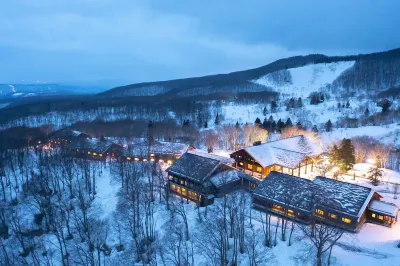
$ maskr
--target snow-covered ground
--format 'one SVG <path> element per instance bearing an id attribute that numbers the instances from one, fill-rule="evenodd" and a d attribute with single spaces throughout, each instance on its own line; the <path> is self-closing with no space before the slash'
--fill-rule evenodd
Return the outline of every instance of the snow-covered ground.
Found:
<path id="1" fill-rule="evenodd" d="M 275 73 L 268 74 L 252 82 L 274 88 L 275 91 L 294 97 L 307 97 L 312 92 L 325 87 L 330 84 L 341 74 L 347 69 L 348 69 L 354 65 L 354 61 L 347 62 L 343 62 L 323 64 L 319 64 L 307 65 L 302 67 L 294 68 L 287 70 L 290 74 L 291 78 L 291 82 L 287 81 L 280 85 L 276 84 L 271 77 Z"/>

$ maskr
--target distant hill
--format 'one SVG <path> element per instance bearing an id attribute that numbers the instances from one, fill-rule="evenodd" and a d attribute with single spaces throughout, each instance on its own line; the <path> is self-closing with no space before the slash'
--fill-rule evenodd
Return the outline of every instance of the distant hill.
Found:
<path id="1" fill-rule="evenodd" d="M 327 56 L 319 54 L 315 54 L 304 56 L 297 56 L 278 60 L 262 67 L 230 73 L 165 81 L 138 83 L 114 88 L 98 95 L 102 97 L 151 96 L 157 95 L 171 97 L 181 97 L 212 94 L 217 93 L 233 93 L 271 91 L 279 91 L 280 87 L 285 87 L 285 93 L 291 94 L 290 88 L 301 90 L 301 86 L 309 88 L 319 89 L 327 87 L 332 90 L 339 89 L 347 91 L 379 92 L 400 84 L 400 48 L 388 51 L 376 53 L 347 56 Z M 309 81 L 299 86 L 293 78 L 293 71 L 298 72 L 297 68 L 308 68 Z M 314 83 L 312 75 L 317 74 L 322 70 L 325 76 L 320 82 L 325 81 L 327 71 L 335 72 L 329 74 L 328 83 Z M 270 82 L 256 82 L 264 79 Z M 341 68 L 340 72 L 335 71 L 337 67 Z M 286 83 L 293 85 L 288 87 Z"/>

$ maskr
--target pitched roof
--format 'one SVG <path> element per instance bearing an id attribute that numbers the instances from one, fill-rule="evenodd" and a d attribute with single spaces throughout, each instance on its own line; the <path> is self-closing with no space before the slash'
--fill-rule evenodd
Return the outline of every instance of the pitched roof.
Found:
<path id="1" fill-rule="evenodd" d="M 222 156 L 211 153 L 209 153 L 196 149 L 197 150 L 188 151 L 188 153 L 195 154 L 200 156 L 205 157 L 216 160 L 220 161 L 222 163 L 227 164 L 231 164 L 235 163 L 235 160 L 233 158 L 227 157 Z"/>
<path id="2" fill-rule="evenodd" d="M 190 152 L 186 152 L 175 162 L 166 170 L 167 172 L 186 178 L 202 183 L 206 181 L 210 181 L 214 185 L 217 187 L 223 186 L 225 184 L 240 180 L 242 178 L 253 181 L 253 178 L 229 166 L 224 164 L 223 160 L 221 161 L 214 158 L 210 158 L 207 153 L 201 152 L 195 152 L 197 153 Z"/>
<path id="3" fill-rule="evenodd" d="M 250 146 L 243 149 L 259 163 L 264 167 L 276 164 L 290 168 L 294 168 L 303 160 L 305 156 L 316 156 L 322 154 L 323 152 L 322 148 L 311 141 L 303 135 L 293 137 L 279 140 L 265 143 L 260 145 Z"/>
<path id="4" fill-rule="evenodd" d="M 129 156 L 143 156 L 149 154 L 166 154 L 171 155 L 182 154 L 187 151 L 189 144 L 168 142 L 154 141 L 149 145 L 149 141 L 143 141 L 141 142 L 136 143 L 129 145 L 128 149 L 124 151 L 124 155 Z"/>
<path id="5" fill-rule="evenodd" d="M 206 157 L 204 157 L 189 153 L 184 153 L 181 157 L 170 166 L 167 170 L 167 172 L 175 174 L 195 181 L 201 182 L 205 181 L 206 177 L 218 167 L 220 163 L 218 160 L 211 159 Z"/>
<path id="6" fill-rule="evenodd" d="M 316 184 L 320 194 L 322 198 L 318 203 L 318 205 L 326 207 L 332 209 L 336 211 L 358 217 L 361 216 L 371 198 L 374 193 L 374 191 L 370 188 L 354 184 L 319 176 L 314 179 L 313 183 Z"/>
<path id="7" fill-rule="evenodd" d="M 272 171 L 257 187 L 251 194 L 264 198 L 266 198 L 278 204 L 288 205 L 294 208 L 301 210 L 305 212 L 310 212 L 311 206 L 312 195 L 314 184 L 310 180 L 294 176 Z"/>
<path id="8" fill-rule="evenodd" d="M 315 207 L 319 207 L 355 217 L 360 217 L 375 193 L 371 188 L 318 176 L 312 181 L 303 178 L 272 171 L 253 192 L 254 195 L 297 208 L 311 213 Z"/>
<path id="9" fill-rule="evenodd" d="M 372 200 L 371 203 L 368 208 L 369 210 L 377 212 L 383 214 L 393 217 L 395 217 L 399 209 L 395 204 L 385 202 L 376 200 Z"/>
<path id="10" fill-rule="evenodd" d="M 66 129 L 63 129 L 53 132 L 51 138 L 64 137 L 76 137 L 82 134 L 88 135 L 87 134 L 76 130 Z"/>
<path id="11" fill-rule="evenodd" d="M 114 143 L 108 141 L 104 141 L 92 139 L 84 139 L 86 140 L 81 140 L 73 141 L 70 146 L 71 148 L 78 149 L 84 149 L 97 152 L 102 153 L 106 152 Z"/>

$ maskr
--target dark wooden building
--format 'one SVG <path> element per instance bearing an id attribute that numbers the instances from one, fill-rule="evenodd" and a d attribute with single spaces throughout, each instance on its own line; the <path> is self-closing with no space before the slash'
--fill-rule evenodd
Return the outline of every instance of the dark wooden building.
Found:
<path id="1" fill-rule="evenodd" d="M 157 141 L 150 141 L 144 140 L 144 141 L 136 143 L 129 145 L 127 149 L 123 151 L 123 159 L 126 161 L 130 161 L 134 162 L 137 161 L 158 161 L 167 163 L 171 164 L 177 160 L 182 154 L 186 152 L 194 149 L 194 146 L 182 143 L 165 142 Z"/>
<path id="2" fill-rule="evenodd" d="M 273 171 L 252 191 L 253 205 L 257 209 L 267 210 L 278 215 L 282 215 L 301 222 L 307 223 L 314 219 L 324 223 L 339 227 L 352 231 L 356 231 L 367 221 L 372 221 L 371 217 L 382 213 L 382 209 L 375 206 L 386 203 L 380 202 L 381 196 L 372 189 L 354 184 L 335 180 L 324 177 L 316 177 L 313 181 L 306 179 Z M 398 214 L 389 210 L 381 220 L 382 222 L 387 221 L 387 225 L 395 221 L 388 216 Z"/>
<path id="3" fill-rule="evenodd" d="M 313 171 L 314 163 L 319 160 L 323 152 L 322 148 L 308 139 L 308 138 L 302 135 L 261 144 L 260 142 L 252 146 L 241 149 L 232 153 L 231 156 L 236 162 L 235 167 L 262 180 L 267 175 L 272 171 L 276 171 L 297 176 Z"/>
<path id="4" fill-rule="evenodd" d="M 53 147 L 61 146 L 65 146 L 69 145 L 73 142 L 79 141 L 82 140 L 91 139 L 91 136 L 85 133 L 79 131 L 67 129 L 63 129 L 54 132 L 50 135 L 49 140 L 50 145 Z"/>
<path id="5" fill-rule="evenodd" d="M 216 158 L 211 158 L 205 153 L 196 153 L 188 152 L 183 154 L 180 158 L 167 169 L 168 175 L 168 181 L 170 192 L 178 195 L 188 200 L 196 202 L 202 206 L 212 204 L 215 197 L 217 197 L 233 191 L 239 188 L 244 188 L 250 190 L 255 188 L 258 181 L 252 177 L 245 174 L 225 164 L 223 160 L 219 160 Z"/>
<path id="6" fill-rule="evenodd" d="M 122 154 L 123 147 L 117 144 L 110 142 L 106 140 L 88 139 L 80 139 L 82 140 L 77 140 L 73 142 L 69 145 L 66 148 L 70 155 L 77 157 L 87 158 L 89 159 L 102 160 L 119 158 Z"/>

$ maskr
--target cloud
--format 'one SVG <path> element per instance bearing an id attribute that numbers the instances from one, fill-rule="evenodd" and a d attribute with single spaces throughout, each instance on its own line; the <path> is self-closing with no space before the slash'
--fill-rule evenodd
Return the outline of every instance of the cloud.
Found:
<path id="1" fill-rule="evenodd" d="M 323 4 L 319 1 L 259 1 L 181 1 L 81 0 L 45 0 L 25 1 L 3 1 L 0 7 L 0 55 L 4 60 L 0 68 L 4 80 L 23 79 L 35 79 L 57 81 L 101 79 L 106 78 L 118 79 L 132 82 L 176 78 L 226 72 L 259 66 L 283 57 L 317 52 L 331 54 L 355 53 L 390 48 L 399 44 L 400 37 L 395 36 L 393 27 L 399 26 L 399 19 L 391 16 L 395 2 L 382 0 L 375 9 L 369 4 L 352 1 L 339 1 Z M 373 24 L 370 20 L 371 15 L 379 17 Z"/>

